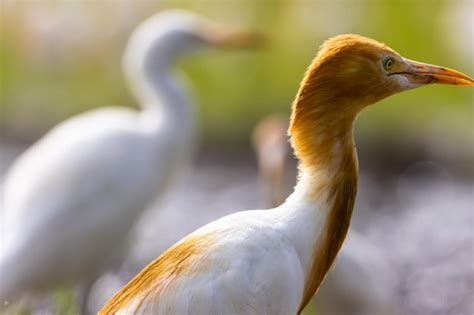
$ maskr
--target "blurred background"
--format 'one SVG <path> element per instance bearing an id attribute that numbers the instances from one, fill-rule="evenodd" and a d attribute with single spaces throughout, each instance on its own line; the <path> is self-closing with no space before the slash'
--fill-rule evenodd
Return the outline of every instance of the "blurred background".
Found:
<path id="1" fill-rule="evenodd" d="M 200 150 L 191 168 L 174 187 L 165 199 L 147 212 L 137 232 L 136 244 L 119 278 L 127 279 L 168 246 L 196 228 L 225 214 L 264 206 L 257 175 L 257 165 L 250 141 L 251 132 L 259 120 L 272 113 L 287 115 L 303 74 L 322 42 L 329 37 L 343 33 L 356 33 L 383 41 L 407 58 L 454 68 L 472 76 L 474 72 L 474 1 L 401 0 L 321 1 L 276 0 L 272 1 L 231 0 L 135 1 L 12 1 L 2 0 L 0 27 L 0 169 L 2 176 L 14 158 L 57 123 L 73 115 L 101 106 L 116 105 L 135 107 L 136 102 L 129 92 L 122 75 L 120 58 L 130 31 L 143 19 L 167 7 L 188 9 L 220 22 L 258 29 L 268 36 L 268 43 L 259 51 L 215 53 L 210 52 L 182 60 L 179 65 L 189 78 L 191 91 L 198 105 L 201 135 Z M 394 298 L 402 314 L 472 314 L 474 310 L 474 241 L 473 183 L 474 169 L 473 89 L 434 85 L 390 97 L 367 110 L 357 120 L 356 130 L 361 176 L 353 227 L 381 249 L 393 266 L 399 280 Z M 108 291 L 113 291 L 120 281 L 110 275 L 97 284 L 97 303 L 101 304 Z M 292 172 L 287 183 L 290 188 L 295 177 Z"/>

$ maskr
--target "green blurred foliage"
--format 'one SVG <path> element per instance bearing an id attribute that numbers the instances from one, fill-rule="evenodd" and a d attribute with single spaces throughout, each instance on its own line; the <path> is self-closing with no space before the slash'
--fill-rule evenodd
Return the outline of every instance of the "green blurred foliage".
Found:
<path id="1" fill-rule="evenodd" d="M 79 311 L 77 310 L 76 303 L 76 298 L 77 294 L 73 288 L 63 288 L 55 291 L 53 297 L 53 304 L 54 310 L 56 314 L 67 315 L 79 315 Z"/>
<path id="2" fill-rule="evenodd" d="M 404 0 L 326 1 L 212 1 L 185 0 L 179 1 L 136 1 L 121 11 L 116 9 L 118 1 L 43 1 L 21 1 L 16 4 L 2 4 L 0 39 L 1 88 L 0 93 L 1 124 L 5 135 L 33 140 L 56 123 L 70 116 L 92 108 L 108 105 L 134 106 L 135 102 L 128 90 L 121 73 L 120 58 L 128 34 L 136 23 L 157 11 L 172 7 L 190 9 L 226 24 L 247 26 L 267 33 L 268 40 L 264 48 L 257 51 L 213 51 L 184 59 L 180 64 L 192 83 L 191 91 L 197 98 L 204 142 L 233 145 L 246 144 L 253 126 L 261 117 L 274 112 L 290 113 L 290 106 L 304 72 L 322 42 L 328 37 L 342 33 L 356 33 L 374 38 L 384 42 L 408 58 L 455 68 L 472 75 L 474 68 L 472 61 L 472 28 L 462 26 L 471 24 L 453 18 L 472 6 L 469 1 L 435 0 L 408 1 Z M 385 133 L 398 133 L 409 136 L 415 133 L 427 133 L 436 138 L 448 132 L 458 137 L 472 137 L 472 89 L 452 86 L 431 86 L 388 98 L 362 115 L 358 124 L 359 134 L 368 137 L 376 137 Z M 64 32 L 60 37 L 49 36 L 49 51 L 38 53 L 38 45 L 44 38 L 35 38 L 36 27 L 25 27 L 27 12 L 31 17 L 36 10 L 48 17 L 44 12 L 52 11 L 57 14 L 67 2 L 68 10 L 79 10 L 88 18 L 84 22 L 89 28 L 83 33 L 77 32 L 78 26 L 68 31 L 68 20 L 55 29 Z M 63 50 L 80 39 L 86 44 Z M 63 45 L 58 44 L 60 40 L 67 42 Z"/>

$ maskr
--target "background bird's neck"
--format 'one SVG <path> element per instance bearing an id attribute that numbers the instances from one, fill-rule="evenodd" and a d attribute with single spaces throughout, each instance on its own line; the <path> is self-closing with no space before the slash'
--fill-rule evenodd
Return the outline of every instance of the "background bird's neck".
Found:
<path id="1" fill-rule="evenodd" d="M 315 293 L 333 262 L 345 238 L 350 222 L 356 194 L 358 171 L 357 158 L 353 136 L 353 123 L 356 116 L 345 112 L 334 110 L 344 108 L 346 104 L 321 104 L 325 97 L 320 97 L 316 93 L 309 97 L 298 96 L 294 106 L 290 129 L 292 144 L 299 161 L 299 180 L 294 192 L 288 201 L 296 205 L 295 216 L 300 217 L 294 222 L 299 222 L 308 230 L 302 231 L 301 225 L 298 229 L 306 234 L 302 243 L 310 247 L 309 253 L 306 258 L 306 278 L 304 292 L 300 307 L 300 312 Z"/>
<path id="2" fill-rule="evenodd" d="M 153 60 L 146 60 L 140 65 L 134 67 L 126 72 L 131 88 L 143 110 L 142 114 L 144 123 L 149 126 L 152 130 L 156 129 L 161 131 L 167 130 L 176 137 L 194 132 L 195 126 L 195 118 L 194 109 L 187 94 L 186 83 L 185 77 L 172 69 L 169 58 L 161 59 L 157 57 Z"/>

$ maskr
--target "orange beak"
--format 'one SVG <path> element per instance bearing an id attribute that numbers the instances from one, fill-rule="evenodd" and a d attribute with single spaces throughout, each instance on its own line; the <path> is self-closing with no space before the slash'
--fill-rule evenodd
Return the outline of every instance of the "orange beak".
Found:
<path id="1" fill-rule="evenodd" d="M 205 34 L 206 41 L 210 44 L 221 47 L 234 48 L 253 48 L 261 46 L 265 39 L 261 33 L 249 30 L 242 29 L 226 28 L 217 28 L 213 29 L 209 29 Z"/>
<path id="2" fill-rule="evenodd" d="M 467 75 L 455 70 L 444 67 L 427 64 L 405 59 L 406 64 L 407 66 L 406 70 L 400 73 L 406 75 L 412 82 L 420 84 L 424 84 L 437 83 L 444 84 L 463 85 L 474 86 L 474 80 Z"/>

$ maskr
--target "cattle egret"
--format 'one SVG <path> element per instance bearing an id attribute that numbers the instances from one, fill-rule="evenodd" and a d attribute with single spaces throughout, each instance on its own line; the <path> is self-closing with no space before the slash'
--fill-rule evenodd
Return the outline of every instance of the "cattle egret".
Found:
<path id="1" fill-rule="evenodd" d="M 181 56 L 207 46 L 239 48 L 255 44 L 259 37 L 247 31 L 223 27 L 190 13 L 178 11 L 166 11 L 151 17 L 138 26 L 129 40 L 123 60 L 125 74 L 142 110 L 136 111 L 125 108 L 107 108 L 85 113 L 61 123 L 19 157 L 9 171 L 5 182 L 4 205 L 7 233 L 0 257 L 0 308 L 27 293 L 51 290 L 64 283 L 81 284 L 86 288 L 85 297 L 93 280 L 105 270 L 121 260 L 133 224 L 146 207 L 163 191 L 175 172 L 191 155 L 195 130 L 195 115 L 181 78 L 173 69 L 176 59 Z"/>
<path id="2" fill-rule="evenodd" d="M 356 35 L 340 35 L 326 41 L 307 71 L 293 105 L 289 131 L 292 145 L 299 162 L 299 179 L 294 191 L 282 205 L 270 210 L 252 210 L 235 213 L 212 222 L 185 237 L 153 261 L 106 303 L 99 314 L 299 314 L 314 295 L 332 264 L 345 238 L 350 222 L 357 187 L 358 167 L 353 134 L 353 124 L 358 113 L 365 107 L 398 92 L 432 83 L 474 85 L 474 80 L 455 70 L 411 61 L 402 57 L 389 47 L 374 40 Z"/>

